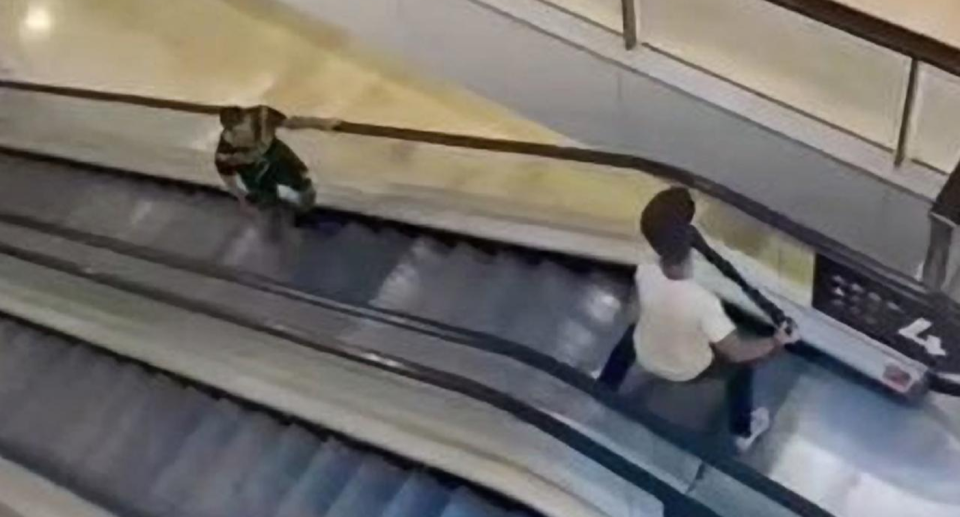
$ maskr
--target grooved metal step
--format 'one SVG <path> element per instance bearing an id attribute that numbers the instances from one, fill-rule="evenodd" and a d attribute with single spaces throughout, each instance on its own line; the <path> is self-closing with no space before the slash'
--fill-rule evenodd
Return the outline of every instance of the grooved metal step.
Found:
<path id="1" fill-rule="evenodd" d="M 153 517 L 174 515 L 194 517 L 382 517 L 426 517 L 444 515 L 498 517 L 507 515 L 506 501 L 491 499 L 454 478 L 437 476 L 427 470 L 277 417 L 272 413 L 203 390 L 173 378 L 101 352 L 85 344 L 51 334 L 16 321 L 0 318 L 0 454 L 13 460 L 122 515 Z"/>

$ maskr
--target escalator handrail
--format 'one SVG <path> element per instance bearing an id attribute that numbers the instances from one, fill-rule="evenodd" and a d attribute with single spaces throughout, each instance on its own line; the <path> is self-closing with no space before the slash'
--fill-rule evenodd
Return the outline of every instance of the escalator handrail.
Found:
<path id="1" fill-rule="evenodd" d="M 254 273 L 242 272 L 163 251 L 71 228 L 0 210 L 0 222 L 20 226 L 76 242 L 229 282 L 293 299 L 349 315 L 371 319 L 506 357 L 546 373 L 586 394 L 603 405 L 643 425 L 668 442 L 695 455 L 709 465 L 727 474 L 774 501 L 801 515 L 811 517 L 831 517 L 828 512 L 715 448 L 709 441 L 642 408 L 632 407 L 614 393 L 602 387 L 585 373 L 546 354 L 502 338 L 364 304 L 335 301 L 288 286 Z M 199 302 L 150 289 L 104 272 L 86 270 L 73 263 L 39 256 L 0 243 L 0 252 L 92 279 L 99 282 L 217 317 L 226 310 L 222 308 L 210 308 Z M 209 195 L 229 197 L 225 191 L 206 185 L 199 185 L 168 178 L 161 178 L 60 157 L 51 157 L 43 154 L 0 147 L 0 152 L 76 167 L 142 181 L 166 184 L 181 188 L 185 185 Z M 270 333 L 281 336 L 291 329 L 277 329 L 227 311 L 223 319 L 251 328 L 268 329 Z M 313 348 L 325 349 L 330 345 L 318 343 L 308 337 L 299 336 L 285 338 Z M 407 369 L 416 370 L 423 367 L 400 358 L 390 357 Z M 340 352 L 365 358 L 370 353 L 358 353 L 354 346 Z M 640 469 L 627 459 L 617 456 L 619 460 Z M 595 443 L 590 449 L 605 448 Z M 614 452 L 600 452 L 602 458 Z M 525 404 L 512 399 L 515 404 Z"/>
<path id="2" fill-rule="evenodd" d="M 960 50 L 943 41 L 881 18 L 866 11 L 847 5 L 838 0 L 763 0 L 850 34 L 909 57 L 929 63 L 954 75 L 960 76 Z"/>
<path id="3" fill-rule="evenodd" d="M 928 289 L 908 275 L 890 268 L 871 256 L 853 249 L 756 201 L 721 184 L 682 168 L 639 156 L 577 147 L 484 137 L 435 131 L 344 121 L 333 131 L 349 134 L 503 153 L 524 155 L 635 170 L 692 188 L 727 204 L 809 246 L 817 253 L 849 266 L 873 279 L 900 287 L 913 297 L 929 297 Z M 0 88 L 106 102 L 129 104 L 152 108 L 206 115 L 216 115 L 222 106 L 138 95 L 5 79 L 0 79 Z M 304 129 L 322 129 L 318 124 Z"/>

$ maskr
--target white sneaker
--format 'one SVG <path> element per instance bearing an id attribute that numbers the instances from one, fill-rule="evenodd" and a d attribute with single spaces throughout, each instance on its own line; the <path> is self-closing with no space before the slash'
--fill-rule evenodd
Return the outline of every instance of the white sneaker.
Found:
<path id="1" fill-rule="evenodd" d="M 768 431 L 771 425 L 771 420 L 769 411 L 765 406 L 754 410 L 751 415 L 751 431 L 749 436 L 743 436 L 737 437 L 735 443 L 739 452 L 743 453 L 750 449 L 758 438 L 767 431 Z"/>

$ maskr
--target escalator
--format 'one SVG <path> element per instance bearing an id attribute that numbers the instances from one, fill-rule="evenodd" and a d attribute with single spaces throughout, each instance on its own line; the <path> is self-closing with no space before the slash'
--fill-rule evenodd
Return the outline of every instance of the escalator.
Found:
<path id="1" fill-rule="evenodd" d="M 0 320 L 0 433 L 0 453 L 120 515 L 150 516 L 405 517 L 520 517 L 533 513 L 455 478 L 354 443 L 326 431 L 136 363 L 100 351 L 84 343 L 6 318 Z"/>
<path id="2" fill-rule="evenodd" d="M 637 478 L 659 487 L 656 497 L 692 497 L 725 516 L 742 514 L 823 516 L 826 512 L 772 481 L 778 464 L 761 455 L 749 468 L 697 441 L 633 409 L 630 400 L 597 387 L 591 380 L 630 322 L 626 308 L 632 285 L 630 268 L 424 228 L 350 212 L 320 209 L 300 228 L 246 210 L 216 188 L 128 172 L 136 169 L 166 175 L 165 154 L 160 167 L 125 163 L 98 146 L 104 135 L 55 154 L 73 157 L 59 161 L 44 152 L 0 151 L 0 247 L 4 256 L 31 262 L 97 282 L 99 277 L 143 276 L 132 291 L 187 309 L 216 317 L 238 308 L 249 327 L 311 347 L 310 339 L 338 341 L 354 355 L 413 362 L 441 375 L 471 380 L 481 393 L 493 388 L 505 406 L 553 429 L 550 434 L 640 488 Z M 79 472 L 67 471 L 47 445 L 31 445 L 27 424 L 18 424 L 9 443 L 0 429 L 0 451 L 110 506 L 141 515 L 153 512 L 211 515 L 224 490 L 260 492 L 247 477 L 237 480 L 234 465 L 248 465 L 251 472 L 280 467 L 255 465 L 247 453 L 262 456 L 288 434 L 304 435 L 296 425 L 183 382 L 136 367 L 143 383 L 167 393 L 188 393 L 213 410 L 209 432 L 219 446 L 210 462 L 188 459 L 184 472 L 205 471 L 228 460 L 225 476 L 199 475 L 205 497 L 189 495 L 174 480 L 169 491 L 142 483 L 130 489 L 140 496 L 114 501 L 104 490 L 104 478 L 123 484 L 120 474 L 96 472 L 88 483 Z M 37 384 L 52 402 L 102 388 L 97 378 L 121 367 L 89 367 L 94 362 L 85 356 L 76 368 L 64 362 L 62 382 L 50 379 Z M 422 515 L 486 515 L 452 507 L 455 501 L 486 499 L 474 489 L 456 487 L 442 479 L 448 504 L 422 510 Z M 790 392 L 797 378 L 814 379 L 805 362 L 793 371 L 772 370 L 782 392 Z M 25 422 L 43 422 L 44 437 L 55 434 L 57 414 L 38 410 L 23 411 Z M 174 429 L 162 416 L 188 410 L 158 394 L 157 428 Z M 194 182 L 210 156 L 197 146 L 185 160 Z M 394 318 L 424 324 L 414 332 L 380 324 Z M 332 305 L 350 308 L 362 323 L 326 313 Z M 385 510 L 387 497 L 349 496 Z M 835 339 L 838 347 L 849 347 L 847 357 L 861 352 L 851 340 Z M 386 492 L 403 495 L 396 478 L 388 476 Z M 808 409 L 806 392 L 792 398 L 794 408 Z M 423 478 L 432 476 L 399 462 L 395 467 Z M 338 450 L 356 450 L 341 438 L 329 443 Z M 131 445 L 117 445 L 109 455 L 119 458 Z M 384 469 L 377 464 L 368 474 L 379 481 Z M 838 334 L 817 333 L 817 340 L 830 341 Z M 327 510 L 351 503 L 330 500 Z M 139 152 L 126 155 L 149 161 L 151 157 Z M 89 162 L 113 164 L 119 169 L 93 166 Z M 791 474 L 803 470 L 794 463 L 785 470 Z M 377 515 L 350 508 L 349 515 Z M 140 500 L 151 508 L 128 507 Z M 327 449 L 314 437 L 316 452 Z M 281 515 L 323 515 L 298 511 Z M 89 370 L 91 379 L 72 375 Z M 820 279 L 837 277 L 817 270 Z M 68 356 L 83 354 L 61 347 Z M 91 157 L 79 147 L 96 149 Z M 154 409 L 141 414 L 154 420 Z"/>
<path id="3" fill-rule="evenodd" d="M 304 293 L 357 306 L 402 314 L 523 345 L 588 373 L 596 373 L 630 322 L 623 309 L 631 291 L 629 269 L 410 227 L 395 222 L 321 210 L 302 229 L 259 220 L 219 191 L 185 184 L 174 184 L 142 176 L 114 174 L 0 154 L 0 220 L 98 237 L 110 247 L 134 252 L 146 250 L 202 268 L 231 272 L 252 281 L 264 281 Z"/>
<path id="4" fill-rule="evenodd" d="M 481 355 L 502 355 L 507 362 L 500 367 L 457 358 L 461 351 L 417 348 L 399 329 L 372 330 L 366 322 L 346 335 L 368 340 L 354 354 L 380 353 L 409 359 L 455 375 L 476 367 L 478 378 L 486 377 L 501 384 L 510 405 L 529 404 L 534 407 L 562 399 L 562 406 L 537 408 L 560 419 L 586 418 L 634 449 L 611 454 L 614 446 L 556 429 L 549 432 L 584 454 L 604 458 L 604 466 L 691 515 L 712 515 L 687 498 L 701 499 L 709 508 L 731 491 L 743 498 L 731 512 L 743 507 L 768 506 L 789 515 L 824 515 L 819 509 L 765 480 L 760 488 L 734 480 L 657 435 L 688 436 L 690 432 L 662 430 L 652 433 L 623 415 L 634 413 L 589 382 L 627 326 L 625 308 L 631 285 L 629 270 L 342 213 L 319 210 L 305 228 L 262 224 L 222 192 L 192 185 L 3 153 L 0 199 L 4 254 L 30 261 L 42 255 L 64 259 L 37 263 L 58 269 L 57 261 L 76 265 L 62 270 L 81 276 L 118 267 L 125 275 L 135 270 L 97 256 L 102 253 L 133 257 L 145 264 L 163 264 L 167 273 L 153 274 L 131 292 L 153 297 L 158 290 L 183 293 L 165 302 L 180 305 L 185 300 L 203 300 L 199 305 L 181 305 L 204 313 L 216 299 L 221 306 L 247 307 L 238 319 L 264 322 L 251 327 L 298 340 L 309 321 L 323 334 L 331 331 L 325 311 L 297 309 L 297 304 L 324 306 L 328 297 L 379 313 L 411 314 L 433 328 L 447 329 L 458 345 L 473 339 L 483 341 Z M 206 274 L 247 289 L 247 293 L 224 291 L 201 279 Z M 275 296 L 263 306 L 245 298 L 262 287 Z M 559 368 L 517 352 L 519 342 L 537 359 L 552 358 L 566 364 Z M 712 461 L 742 473 L 730 460 L 718 459 L 720 449 L 709 454 Z M 234 322 L 235 313 L 205 312 Z M 698 442 L 696 451 L 710 451 L 712 442 Z M 669 482 L 691 492 L 676 494 Z M 637 468 L 651 468 L 661 480 Z M 57 470 L 41 471 L 57 480 Z M 490 339 L 499 340 L 500 349 L 493 348 Z M 618 416 L 606 404 L 625 412 Z M 282 313 L 287 306 L 291 312 L 289 320 Z M 585 404 L 582 397 L 600 397 Z M 305 290 L 317 298 L 302 297 Z"/>

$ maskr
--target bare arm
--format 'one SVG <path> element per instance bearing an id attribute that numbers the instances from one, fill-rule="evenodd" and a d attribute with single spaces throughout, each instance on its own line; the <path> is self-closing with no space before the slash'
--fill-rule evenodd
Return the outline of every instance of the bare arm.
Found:
<path id="1" fill-rule="evenodd" d="M 786 345 L 796 342 L 799 338 L 792 325 L 782 325 L 773 336 L 764 338 L 742 339 L 737 331 L 732 332 L 724 338 L 714 344 L 714 349 L 733 363 L 744 363 L 758 360 L 778 351 Z"/>
<path id="2" fill-rule="evenodd" d="M 217 161 L 229 166 L 247 165 L 256 162 L 262 155 L 265 150 L 262 146 L 260 147 L 242 151 L 237 151 L 230 153 L 218 153 L 216 156 Z"/>
<path id="3" fill-rule="evenodd" d="M 240 177 L 236 173 L 224 174 L 222 171 L 220 175 L 229 193 L 230 192 L 234 197 L 242 200 L 246 197 L 247 192 Z"/>

